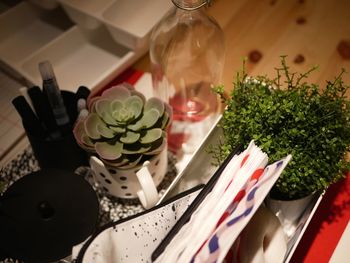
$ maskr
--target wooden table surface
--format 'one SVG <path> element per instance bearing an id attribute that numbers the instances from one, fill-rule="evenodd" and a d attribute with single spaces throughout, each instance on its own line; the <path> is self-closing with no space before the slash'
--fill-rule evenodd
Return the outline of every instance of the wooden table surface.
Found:
<path id="1" fill-rule="evenodd" d="M 242 69 L 242 58 L 249 57 L 246 66 L 248 74 L 255 75 L 267 75 L 275 78 L 275 67 L 280 66 L 280 55 L 287 55 L 288 64 L 293 72 L 304 72 L 316 64 L 320 67 L 308 79 L 323 86 L 326 80 L 332 80 L 341 72 L 341 68 L 345 68 L 349 73 L 345 74 L 343 78 L 346 83 L 350 84 L 350 0 L 214 0 L 212 6 L 207 9 L 208 13 L 217 20 L 224 32 L 226 41 L 226 58 L 222 81 L 227 92 L 232 89 L 232 81 L 236 71 Z M 135 63 L 135 68 L 145 71 L 150 71 L 149 57 L 148 53 Z"/>

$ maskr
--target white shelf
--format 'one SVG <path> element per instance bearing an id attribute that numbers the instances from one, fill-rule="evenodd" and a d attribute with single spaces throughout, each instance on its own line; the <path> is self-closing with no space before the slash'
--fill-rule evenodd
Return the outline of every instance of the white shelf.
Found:
<path id="1" fill-rule="evenodd" d="M 91 0 L 58 0 L 71 18 L 75 22 L 82 27 L 89 29 L 94 29 L 102 24 L 105 25 L 112 35 L 115 41 L 124 45 L 132 49 L 138 49 L 147 46 L 151 31 L 154 26 L 171 8 L 173 6 L 170 0 Z"/>
<path id="2" fill-rule="evenodd" d="M 22 63 L 20 70 L 25 77 L 34 83 L 41 83 L 41 77 L 38 70 L 38 65 L 44 58 L 49 60 L 53 65 L 58 82 L 61 89 L 75 91 L 80 85 L 84 85 L 88 87 L 98 87 L 103 81 L 107 80 L 123 70 L 133 62 L 137 57 L 136 53 L 114 42 L 106 31 L 102 29 L 97 30 L 93 32 L 86 32 L 75 26 L 53 41 L 36 52 Z"/>
<path id="3" fill-rule="evenodd" d="M 71 19 L 78 25 L 84 28 L 91 29 L 95 29 L 99 26 L 103 24 L 103 22 L 100 18 L 103 12 L 107 7 L 115 1 L 113 0 L 84 0 L 86 1 L 78 0 L 59 0 L 62 6 L 65 10 Z"/>
<path id="4" fill-rule="evenodd" d="M 153 27 L 171 7 L 171 1 L 165 0 L 79 0 L 34 0 L 30 2 L 22 2 L 9 10 L 0 15 L 0 24 L 5 26 L 0 27 L 0 64 L 9 68 L 11 72 L 22 77 L 31 85 L 41 85 L 41 79 L 37 65 L 44 60 L 49 60 L 52 64 L 61 89 L 75 91 L 80 85 L 84 85 L 91 89 L 98 89 L 110 81 L 133 63 L 147 51 L 150 33 Z"/>
<path id="5" fill-rule="evenodd" d="M 117 0 L 107 9 L 103 12 L 102 17 L 104 22 L 107 26 L 107 28 L 111 33 L 115 41 L 119 41 L 130 48 L 138 48 L 147 44 L 152 28 L 171 8 L 172 4 L 170 0 Z"/>
<path id="6" fill-rule="evenodd" d="M 49 43 L 65 31 L 67 28 L 62 28 L 44 21 L 45 17 L 45 12 L 28 3 L 24 2 L 19 4 L 15 7 L 9 10 L 0 16 L 0 24 L 5 26 L 0 26 L 0 56 L 3 61 L 9 65 L 19 65 L 22 60 L 41 47 Z"/>

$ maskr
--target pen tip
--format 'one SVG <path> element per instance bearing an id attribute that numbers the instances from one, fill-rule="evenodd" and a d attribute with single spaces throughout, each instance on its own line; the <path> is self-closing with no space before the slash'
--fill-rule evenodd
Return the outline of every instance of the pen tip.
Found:
<path id="1" fill-rule="evenodd" d="M 39 65 L 39 70 L 43 80 L 51 79 L 54 78 L 54 74 L 52 66 L 50 62 L 46 60 L 47 61 L 40 62 Z"/>

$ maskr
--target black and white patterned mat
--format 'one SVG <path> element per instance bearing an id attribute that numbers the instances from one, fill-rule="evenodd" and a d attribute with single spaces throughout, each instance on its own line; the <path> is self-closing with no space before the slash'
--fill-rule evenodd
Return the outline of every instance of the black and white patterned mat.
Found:
<path id="1" fill-rule="evenodd" d="M 92 186 L 96 192 L 100 205 L 100 218 L 99 225 L 101 226 L 107 223 L 132 216 L 145 210 L 137 199 L 123 199 L 114 197 L 109 195 L 94 181 L 89 167 L 79 167 L 76 172 L 79 176 L 83 176 Z M 38 163 L 33 154 L 31 147 L 30 146 L 26 149 L 6 166 L 1 169 L 0 183 L 4 186 L 3 192 L 11 185 L 23 176 L 40 169 Z M 176 162 L 175 156 L 170 152 L 168 152 L 168 164 L 167 173 L 158 188 L 159 194 L 162 195 L 170 185 L 177 174 L 177 170 L 175 166 Z M 2 262 L 16 262 L 9 259 Z"/>

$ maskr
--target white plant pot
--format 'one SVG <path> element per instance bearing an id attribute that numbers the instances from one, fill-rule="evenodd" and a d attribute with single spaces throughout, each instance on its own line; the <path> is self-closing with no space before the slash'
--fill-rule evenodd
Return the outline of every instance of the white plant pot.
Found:
<path id="1" fill-rule="evenodd" d="M 298 225 L 298 221 L 303 214 L 305 210 L 314 197 L 314 193 L 305 197 L 299 199 L 293 200 L 277 200 L 270 197 L 266 197 L 266 204 L 269 209 L 278 217 L 282 225 L 283 229 L 289 239 L 293 235 Z"/>
<path id="2" fill-rule="evenodd" d="M 94 178 L 99 185 L 102 186 L 105 191 L 114 196 L 120 198 L 125 198 L 129 199 L 134 198 L 138 198 L 143 206 L 148 209 L 154 206 L 160 198 L 158 194 L 157 187 L 163 179 L 167 170 L 167 148 L 165 147 L 161 153 L 140 165 L 130 169 L 122 169 L 105 164 L 101 160 L 94 156 L 90 157 L 90 165 L 93 172 Z"/>

